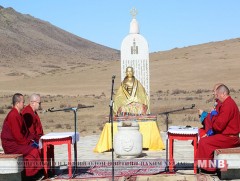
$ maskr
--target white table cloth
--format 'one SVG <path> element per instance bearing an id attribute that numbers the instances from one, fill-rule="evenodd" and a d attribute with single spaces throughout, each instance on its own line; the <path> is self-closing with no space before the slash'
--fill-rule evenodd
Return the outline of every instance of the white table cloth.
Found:
<path id="1" fill-rule="evenodd" d="M 75 132 L 51 132 L 53 133 L 49 133 L 42 136 L 39 141 L 39 149 L 43 148 L 42 147 L 42 140 L 55 139 L 59 139 L 63 138 L 72 137 L 72 144 L 76 143 L 75 142 Z M 79 136 L 80 137 L 78 132 L 76 132 L 76 142 L 80 141 L 79 140 Z"/>
<path id="2" fill-rule="evenodd" d="M 187 134 L 198 134 L 198 127 L 194 127 L 178 126 L 170 126 L 168 130 L 168 133 L 177 134 L 184 134 L 182 135 Z"/>

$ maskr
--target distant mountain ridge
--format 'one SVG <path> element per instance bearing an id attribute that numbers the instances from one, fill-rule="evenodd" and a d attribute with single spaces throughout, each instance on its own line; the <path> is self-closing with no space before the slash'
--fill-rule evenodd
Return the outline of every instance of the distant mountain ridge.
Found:
<path id="1" fill-rule="evenodd" d="M 21 67 L 20 61 L 25 67 L 34 68 L 34 64 L 42 67 L 42 70 L 38 70 L 40 74 L 55 67 L 61 68 L 72 67 L 72 66 L 86 63 L 90 60 L 97 61 L 103 61 L 120 60 L 120 51 L 101 45 L 95 43 L 82 38 L 65 31 L 45 21 L 32 17 L 31 15 L 27 15 L 16 12 L 13 8 L 4 8 L 0 5 L 0 66 L 12 68 L 13 64 L 17 64 Z"/>

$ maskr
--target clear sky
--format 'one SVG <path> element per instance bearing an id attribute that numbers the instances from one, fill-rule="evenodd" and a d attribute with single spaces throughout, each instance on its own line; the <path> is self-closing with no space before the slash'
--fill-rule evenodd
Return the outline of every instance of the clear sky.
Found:
<path id="1" fill-rule="evenodd" d="M 0 5 L 4 7 L 12 7 L 17 11 L 24 14 L 29 14 L 35 17 L 49 22 L 54 25 L 85 39 L 116 49 L 120 50 L 121 43 L 123 39 L 129 32 L 129 26 L 132 18 L 130 14 L 130 10 L 135 7 L 139 13 L 136 17 L 140 27 L 140 34 L 145 37 L 148 42 L 150 52 L 169 50 L 178 47 L 178 48 L 216 41 L 220 41 L 233 38 L 240 38 L 240 0 L 0 0 Z"/>

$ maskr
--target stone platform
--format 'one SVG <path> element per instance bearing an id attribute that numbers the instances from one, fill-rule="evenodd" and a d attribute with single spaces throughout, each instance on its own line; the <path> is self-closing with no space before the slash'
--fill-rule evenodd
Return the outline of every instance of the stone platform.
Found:
<path id="1" fill-rule="evenodd" d="M 21 154 L 8 154 L 0 153 L 0 180 L 3 181 L 5 180 L 10 181 L 21 181 L 21 173 L 23 170 L 23 158 Z"/>
<path id="2" fill-rule="evenodd" d="M 227 163 L 226 168 L 224 168 L 219 170 L 219 177 L 222 179 L 240 179 L 240 147 L 236 147 L 238 148 L 219 149 L 215 150 L 214 155 L 214 159 L 220 161 L 220 160 L 225 161 L 226 165 Z"/>

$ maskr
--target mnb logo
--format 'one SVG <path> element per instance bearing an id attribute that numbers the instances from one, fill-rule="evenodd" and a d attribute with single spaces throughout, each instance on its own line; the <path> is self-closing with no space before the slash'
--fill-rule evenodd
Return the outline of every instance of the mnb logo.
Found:
<path id="1" fill-rule="evenodd" d="M 220 169 L 222 171 L 227 171 L 228 167 L 227 162 L 226 160 L 198 160 L 197 162 L 198 168 L 209 168 Z"/>

